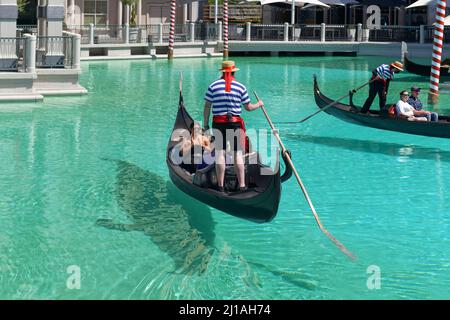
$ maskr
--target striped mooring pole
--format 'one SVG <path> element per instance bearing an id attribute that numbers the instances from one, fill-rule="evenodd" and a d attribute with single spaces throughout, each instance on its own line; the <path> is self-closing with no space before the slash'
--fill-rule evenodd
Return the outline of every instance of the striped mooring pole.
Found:
<path id="1" fill-rule="evenodd" d="M 438 102 L 439 94 L 440 68 L 441 66 L 441 58 L 444 36 L 444 22 L 446 10 L 446 0 L 437 0 L 436 9 L 436 18 L 435 22 L 433 46 L 432 53 L 431 69 L 430 78 L 430 88 L 428 98 L 428 102 L 432 104 L 436 104 Z"/>
<path id="2" fill-rule="evenodd" d="M 168 59 L 173 59 L 174 39 L 175 27 L 176 7 L 176 0 L 171 0 L 171 4 L 170 23 L 170 29 L 169 40 L 168 55 Z"/>
<path id="3" fill-rule="evenodd" d="M 224 0 L 223 5 L 223 59 L 226 60 L 228 59 L 228 12 L 228 0 Z"/>

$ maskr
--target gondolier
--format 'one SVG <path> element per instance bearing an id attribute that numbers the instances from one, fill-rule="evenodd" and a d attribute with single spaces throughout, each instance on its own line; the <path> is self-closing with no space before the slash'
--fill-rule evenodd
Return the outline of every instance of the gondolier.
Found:
<path id="1" fill-rule="evenodd" d="M 391 65 L 383 64 L 372 71 L 371 81 L 369 85 L 369 95 L 366 101 L 360 111 L 362 113 L 367 113 L 371 106 L 377 94 L 379 98 L 379 105 L 381 113 L 387 113 L 386 102 L 390 82 L 393 78 L 394 74 L 403 71 L 403 65 L 400 61 L 396 61 L 389 64 Z"/>
<path id="2" fill-rule="evenodd" d="M 209 129 L 209 121 L 211 108 L 212 106 L 213 119 L 212 128 L 214 129 L 216 157 L 216 168 L 218 183 L 218 191 L 224 191 L 225 164 L 225 152 L 228 144 L 234 152 L 233 162 L 236 169 L 239 184 L 239 188 L 242 192 L 246 189 L 245 180 L 245 171 L 243 159 L 243 152 L 245 148 L 245 127 L 243 119 L 240 117 L 243 104 L 246 110 L 251 111 L 258 109 L 262 104 L 261 100 L 255 104 L 251 104 L 250 99 L 246 87 L 234 79 L 234 73 L 239 70 L 233 61 L 223 61 L 221 71 L 223 76 L 214 82 L 209 86 L 205 95 L 204 118 L 204 123 L 205 129 Z"/>

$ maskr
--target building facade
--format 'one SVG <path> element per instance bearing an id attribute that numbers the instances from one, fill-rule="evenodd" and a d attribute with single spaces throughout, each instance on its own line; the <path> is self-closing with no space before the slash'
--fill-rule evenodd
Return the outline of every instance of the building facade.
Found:
<path id="1" fill-rule="evenodd" d="M 65 23 L 68 25 L 86 25 L 90 24 L 99 25 L 119 25 L 129 23 L 131 14 L 129 6 L 125 6 L 120 0 L 66 0 L 66 14 Z M 165 23 L 169 23 L 170 17 L 170 0 L 138 0 L 136 8 L 136 24 L 143 25 Z M 203 4 L 208 2 L 200 0 L 201 1 L 177 1 L 177 6 L 176 23 L 197 22 L 201 17 Z"/>

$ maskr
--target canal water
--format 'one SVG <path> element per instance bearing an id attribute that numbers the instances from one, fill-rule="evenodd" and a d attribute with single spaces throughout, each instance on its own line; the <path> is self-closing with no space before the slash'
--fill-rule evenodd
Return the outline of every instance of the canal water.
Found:
<path id="1" fill-rule="evenodd" d="M 224 214 L 181 193 L 170 183 L 165 161 L 165 150 L 177 109 L 179 72 L 183 72 L 186 107 L 194 118 L 202 120 L 204 93 L 209 83 L 219 76 L 220 59 L 179 59 L 170 64 L 165 61 L 120 61 L 83 63 L 81 82 L 90 92 L 84 97 L 46 98 L 44 103 L 1 105 L 0 113 L 0 298 L 7 299 L 402 299 L 450 298 L 450 184 L 450 140 L 416 136 L 361 127 L 342 122 L 326 114 L 320 114 L 303 124 L 279 124 L 280 134 L 289 150 L 325 227 L 359 258 L 354 262 L 348 259 L 319 231 L 307 204 L 294 179 L 284 184 L 278 215 L 270 224 L 256 224 Z M 314 100 L 312 76 L 316 73 L 322 92 L 335 99 L 368 80 L 372 69 L 393 59 L 366 57 L 240 57 L 235 59 L 238 67 L 237 79 L 259 93 L 274 121 L 293 121 L 304 117 L 317 110 Z M 404 72 L 391 83 L 389 101 L 396 102 L 399 91 L 418 85 L 426 88 L 428 80 Z M 261 110 L 243 113 L 248 128 L 267 129 L 268 125 Z M 443 94 L 437 112 L 450 114 L 450 95 Z M 355 95 L 355 104 L 362 105 L 367 93 L 367 87 Z"/>

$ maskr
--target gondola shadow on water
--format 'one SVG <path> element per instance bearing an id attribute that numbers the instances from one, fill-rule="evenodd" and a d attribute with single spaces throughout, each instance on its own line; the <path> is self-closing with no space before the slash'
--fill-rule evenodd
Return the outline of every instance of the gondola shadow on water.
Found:
<path id="1" fill-rule="evenodd" d="M 245 277 L 240 277 L 247 286 L 261 287 L 257 274 L 250 266 L 254 267 L 259 270 L 269 272 L 274 275 L 289 283 L 307 290 L 314 290 L 316 286 L 315 282 L 296 272 L 275 270 L 261 263 L 247 261 L 240 255 L 232 252 L 231 248 L 225 244 L 223 249 L 219 250 L 215 245 L 215 224 L 209 207 L 190 198 L 177 190 L 173 184 L 154 173 L 145 170 L 134 164 L 122 160 L 102 159 L 114 162 L 117 166 L 115 194 L 120 207 L 128 216 L 130 223 L 116 223 L 110 219 L 98 219 L 95 224 L 109 229 L 121 231 L 139 231 L 150 237 L 155 244 L 173 260 L 176 269 L 171 273 L 192 276 L 201 276 L 205 274 L 211 263 L 214 252 L 218 251 L 219 260 L 236 260 L 245 270 Z M 212 266 L 217 267 L 220 272 L 220 266 Z"/>
<path id="2" fill-rule="evenodd" d="M 309 143 L 323 145 L 331 147 L 366 153 L 373 153 L 382 154 L 395 157 L 407 157 L 412 159 L 429 160 L 436 160 L 444 162 L 450 162 L 450 151 L 445 151 L 438 148 L 420 147 L 422 146 L 400 144 L 357 139 L 307 135 L 292 133 L 288 133 L 284 136 L 288 139 L 296 140 Z"/>

